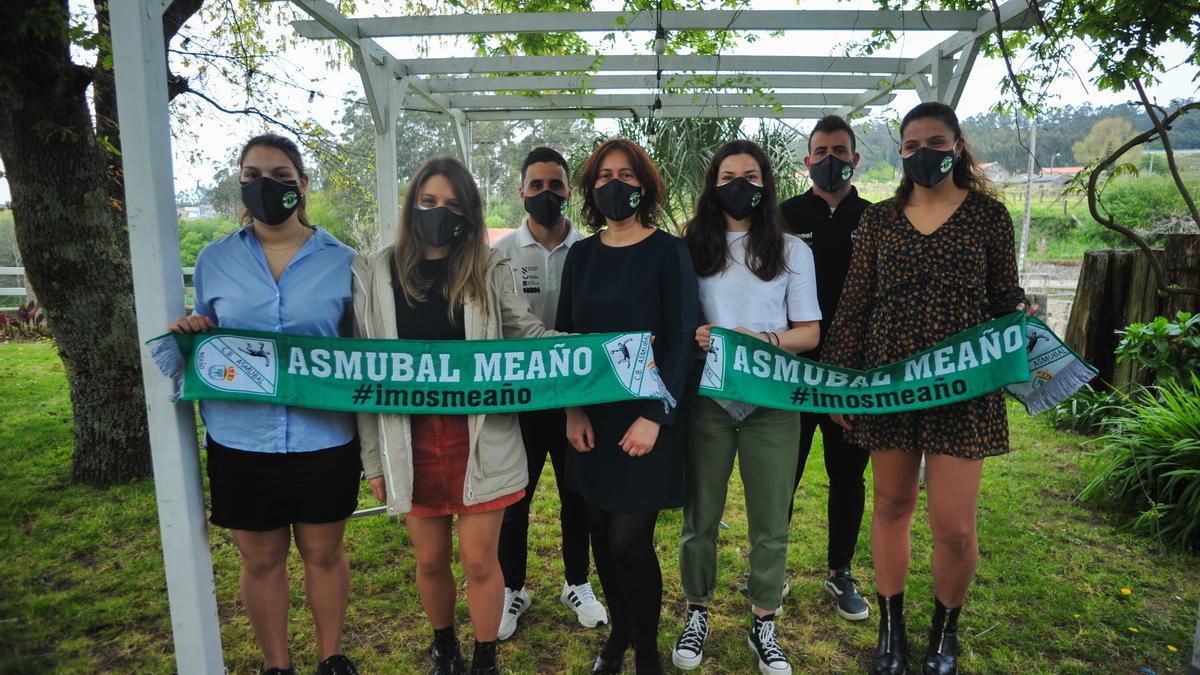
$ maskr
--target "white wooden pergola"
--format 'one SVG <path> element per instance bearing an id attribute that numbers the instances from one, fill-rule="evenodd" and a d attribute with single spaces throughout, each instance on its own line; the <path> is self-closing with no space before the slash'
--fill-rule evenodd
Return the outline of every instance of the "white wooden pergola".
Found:
<path id="1" fill-rule="evenodd" d="M 300 35 L 315 39 L 341 39 L 349 45 L 369 103 L 376 132 L 377 199 L 381 241 L 390 241 L 398 206 L 395 125 L 408 97 L 419 98 L 453 125 L 457 154 L 469 163 L 472 121 L 599 117 L 729 117 L 814 119 L 830 113 L 850 115 L 891 100 L 897 88 L 915 88 L 921 99 L 957 104 L 983 39 L 997 28 L 992 12 L 826 10 L 614 12 L 543 14 L 424 16 L 350 19 L 324 0 L 290 0 L 313 19 L 294 23 Z M 110 13 L 139 339 L 148 341 L 185 310 L 173 182 L 162 15 L 170 0 L 131 0 L 111 3 Z M 144 353 L 142 361 L 164 559 L 177 664 L 180 673 L 224 673 L 193 408 L 169 403 L 172 384 Z M 530 32 L 647 32 L 725 30 L 836 31 L 863 35 L 873 30 L 946 32 L 950 35 L 916 58 L 854 58 L 826 55 L 766 56 L 739 54 L 719 56 L 665 55 L 657 45 L 650 54 L 397 59 L 376 38 Z M 1008 0 L 999 6 L 1001 25 L 1022 28 L 1030 19 L 1027 0 Z"/>

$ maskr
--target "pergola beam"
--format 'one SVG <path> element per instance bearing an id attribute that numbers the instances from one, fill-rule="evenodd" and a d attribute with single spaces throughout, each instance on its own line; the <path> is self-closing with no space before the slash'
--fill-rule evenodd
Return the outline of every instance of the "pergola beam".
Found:
<path id="1" fill-rule="evenodd" d="M 952 99 L 943 101 L 954 107 L 961 95 L 967 76 L 976 56 L 980 41 L 995 30 L 997 26 L 995 16 L 990 12 L 980 15 L 974 30 L 962 31 L 949 37 L 917 58 L 911 60 L 890 82 L 896 83 L 914 81 L 924 100 L 933 97 Z M 1033 17 L 1027 0 L 1009 0 L 999 6 L 1000 24 L 1006 29 L 1023 28 L 1028 26 Z M 840 110 L 839 114 L 849 116 L 874 103 L 892 90 L 892 83 L 885 87 L 866 91 L 859 95 L 853 103 Z M 948 69 L 946 61 L 959 52 L 963 52 L 953 69 Z M 932 82 L 927 83 L 921 79 L 924 73 L 928 73 L 934 78 Z"/>
<path id="2" fill-rule="evenodd" d="M 907 30 L 952 31 L 973 30 L 982 13 L 974 11 L 789 10 L 676 10 L 663 12 L 662 25 L 668 31 L 700 30 L 705 31 L 730 30 L 841 31 Z M 446 36 L 496 33 L 513 34 L 525 33 L 654 31 L 657 27 L 654 12 L 601 11 L 568 13 L 540 12 L 505 14 L 474 14 L 427 16 L 401 16 L 348 19 L 360 38 Z M 332 39 L 340 36 L 317 21 L 292 21 L 293 28 L 303 37 L 315 39 Z"/>
<path id="3" fill-rule="evenodd" d="M 360 35 L 356 26 L 332 5 L 324 0 L 291 0 L 294 4 L 314 18 L 318 23 L 353 47 L 356 67 L 362 77 L 378 135 L 389 133 L 384 125 L 394 125 L 396 118 L 388 108 L 391 101 L 395 98 L 390 92 L 390 87 L 381 87 L 379 79 L 374 71 L 381 69 L 391 73 L 394 78 L 402 80 L 406 87 L 402 94 L 411 91 L 448 116 L 452 124 L 461 159 L 469 163 L 469 147 L 464 143 L 465 135 L 461 127 L 463 120 L 460 113 L 451 107 L 444 96 L 427 91 L 389 52 L 373 40 Z"/>
<path id="4" fill-rule="evenodd" d="M 485 77 L 457 77 L 441 76 L 420 79 L 429 92 L 447 94 L 504 91 L 555 91 L 588 89 L 598 91 L 629 89 L 656 90 L 661 84 L 654 75 L 636 75 L 580 75 Z M 886 83 L 886 79 L 878 76 L 833 74 L 767 74 L 763 75 L 743 74 L 697 75 L 681 73 L 664 75 L 661 86 L 666 89 L 681 89 L 698 85 L 732 90 L 766 88 L 778 91 L 782 89 L 835 89 L 860 90 L 879 87 Z M 900 83 L 897 88 L 913 88 L 912 83 Z"/>
<path id="5" fill-rule="evenodd" d="M 654 71 L 659 68 L 664 72 L 720 72 L 741 74 L 767 72 L 794 73 L 879 73 L 891 76 L 908 72 L 913 66 L 914 59 L 887 57 L 782 56 L 746 56 L 670 55 L 658 57 L 651 55 L 585 56 L 535 56 L 457 57 L 402 60 L 398 62 L 402 69 L 400 74 L 429 75 L 500 73 L 584 73 L 594 69 L 604 72 L 629 71 Z M 1023 4 L 1025 0 L 1009 0 Z"/>
<path id="6" fill-rule="evenodd" d="M 705 105 L 663 107 L 661 118 L 759 118 L 782 119 L 816 119 L 836 112 L 837 107 L 801 106 L 780 107 L 738 105 Z M 600 119 L 635 118 L 635 111 L 631 108 L 598 109 L 585 107 L 576 109 L 483 110 L 464 112 L 466 118 L 471 121 L 497 120 L 504 121 L 553 119 Z M 643 119 L 647 116 L 639 112 L 636 116 Z"/>
<path id="7" fill-rule="evenodd" d="M 449 98 L 451 106 L 469 112 L 484 108 L 509 109 L 599 108 L 622 107 L 647 108 L 654 100 L 655 94 L 552 94 L 537 96 L 509 95 L 456 95 Z M 855 96 L 851 94 L 835 94 L 813 93 L 787 94 L 738 92 L 726 93 L 695 92 L 658 96 L 663 107 L 727 104 L 741 105 L 782 106 L 812 105 L 835 106 L 850 104 Z M 888 94 L 888 100 L 894 99 L 894 94 Z"/>

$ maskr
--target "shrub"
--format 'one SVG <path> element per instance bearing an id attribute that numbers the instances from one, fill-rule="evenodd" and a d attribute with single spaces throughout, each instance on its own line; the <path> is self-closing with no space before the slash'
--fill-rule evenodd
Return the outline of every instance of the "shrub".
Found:
<path id="1" fill-rule="evenodd" d="M 15 317 L 0 315 L 0 338 L 7 341 L 24 340 L 34 340 L 53 337 L 46 320 L 44 313 L 35 301 L 31 300 L 18 307 Z"/>
<path id="2" fill-rule="evenodd" d="M 1099 434 L 1106 419 L 1127 414 L 1128 397 L 1121 392 L 1104 386 L 1101 390 L 1094 389 L 1089 385 L 1085 385 L 1073 395 L 1047 411 L 1047 418 L 1055 428 L 1091 435 Z"/>
<path id="3" fill-rule="evenodd" d="M 1127 416 L 1111 417 L 1102 424 L 1106 433 L 1096 441 L 1100 448 L 1092 454 L 1099 466 L 1098 472 L 1080 494 L 1080 499 L 1114 506 L 1121 512 L 1133 514 L 1123 525 L 1140 533 L 1155 535 L 1164 546 L 1195 548 L 1200 544 L 1200 393 L 1200 377 L 1193 373 L 1190 377 L 1190 388 L 1173 379 L 1164 386 L 1153 388 L 1155 395 L 1142 397 L 1129 403 L 1130 410 Z"/>
<path id="4" fill-rule="evenodd" d="M 1200 371 L 1200 314 L 1194 315 L 1187 312 L 1179 312 L 1174 323 L 1161 315 L 1148 324 L 1136 323 L 1116 332 L 1123 337 L 1115 349 L 1118 362 L 1132 361 L 1155 372 L 1157 384 L 1164 385 L 1171 381 L 1187 385 L 1192 381 L 1190 375 Z"/>
<path id="5" fill-rule="evenodd" d="M 1178 213 L 1187 213 L 1187 207 L 1173 180 L 1165 176 L 1143 175 L 1114 180 L 1104 191 L 1100 199 L 1101 211 L 1111 214 L 1115 222 L 1140 232 L 1148 230 Z M 1191 190 L 1196 191 L 1195 179 L 1187 181 Z"/>

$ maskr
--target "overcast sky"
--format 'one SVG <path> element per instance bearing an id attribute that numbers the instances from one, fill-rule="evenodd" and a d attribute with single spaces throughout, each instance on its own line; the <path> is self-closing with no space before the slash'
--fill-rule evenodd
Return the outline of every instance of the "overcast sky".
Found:
<path id="1" fill-rule="evenodd" d="M 357 73 L 347 65 L 334 69 L 327 67 L 325 55 L 308 41 L 271 59 L 262 70 L 272 78 L 269 89 L 261 94 L 287 107 L 299 117 L 308 117 L 334 130 L 345 98 L 362 97 L 362 85 Z M 266 127 L 260 119 L 221 113 L 201 103 L 204 114 L 189 121 L 185 129 L 177 129 L 173 155 L 177 191 L 209 183 L 217 168 L 224 166 L 243 140 Z M 738 55 L 817 55 L 840 54 L 849 40 L 868 37 L 846 32 L 803 31 L 775 38 L 760 32 L 758 42 L 738 47 Z M 1086 81 L 1074 78 L 1061 81 L 1053 91 L 1057 105 L 1104 105 L 1131 101 L 1134 95 L 1102 92 L 1091 84 L 1093 56 L 1084 45 L 1076 47 L 1071 63 Z M 1004 62 L 978 57 L 957 110 L 962 118 L 986 111 L 996 102 L 999 83 L 1005 75 Z M 1161 51 L 1169 70 L 1150 93 L 1160 101 L 1197 96 L 1196 69 L 1180 65 L 1188 55 L 1185 46 L 1173 43 Z M 946 37 L 949 33 L 922 31 L 903 34 L 894 46 L 879 56 L 916 57 Z M 425 55 L 430 57 L 471 56 L 472 48 L 462 39 L 429 41 Z M 188 49 L 198 49 L 211 40 L 212 27 L 194 17 L 172 44 L 178 48 L 183 37 L 192 36 Z M 230 109 L 256 104 L 247 100 L 233 87 L 221 86 L 213 79 L 204 91 Z M 650 54 L 644 43 L 651 35 L 635 32 L 633 42 L 620 38 L 616 47 L 604 46 L 604 54 Z M 386 39 L 379 41 L 398 58 L 420 57 L 420 42 L 409 39 Z M 890 105 L 877 111 L 879 115 L 896 118 L 919 101 L 912 90 L 902 91 Z M 804 9 L 874 9 L 872 0 L 838 2 L 831 0 L 805 1 Z M 798 7 L 791 0 L 755 0 L 754 9 L 786 9 Z M 364 6 L 357 16 L 390 15 L 392 10 L 372 11 L 370 3 L 359 3 Z M 264 25 L 269 38 L 291 30 L 288 25 Z M 8 187 L 0 178 L 0 203 L 9 201 Z M 618 2 L 597 2 L 597 9 L 617 9 Z M 602 130 L 615 130 L 615 121 L 598 121 Z M 803 37 L 803 51 L 795 51 L 798 35 Z M 813 122 L 801 120 L 794 123 L 802 130 Z M 310 91 L 318 92 L 310 104 Z M 187 75 L 187 68 L 176 68 Z M 654 99 L 647 93 L 647 104 Z"/>

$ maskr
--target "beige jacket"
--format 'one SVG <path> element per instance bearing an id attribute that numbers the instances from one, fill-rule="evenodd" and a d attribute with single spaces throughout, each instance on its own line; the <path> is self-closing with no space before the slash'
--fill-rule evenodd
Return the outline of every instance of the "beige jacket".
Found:
<path id="1" fill-rule="evenodd" d="M 470 443 L 470 451 L 464 485 L 463 504 L 470 505 L 486 502 L 518 491 L 528 484 L 527 460 L 516 416 L 512 414 L 467 415 Z M 411 511 L 413 479 L 410 417 L 405 414 L 357 414 L 363 468 L 367 479 L 384 476 L 387 489 L 387 513 L 394 516 Z M 472 302 L 464 307 L 465 338 L 469 340 L 550 336 L 560 334 L 548 329 L 532 314 L 525 298 L 517 292 L 514 272 L 504 256 L 493 250 L 487 262 L 486 315 Z M 377 339 L 397 339 L 394 292 L 390 264 L 394 248 L 390 247 L 356 259 L 352 262 L 354 311 L 356 336 Z"/>

